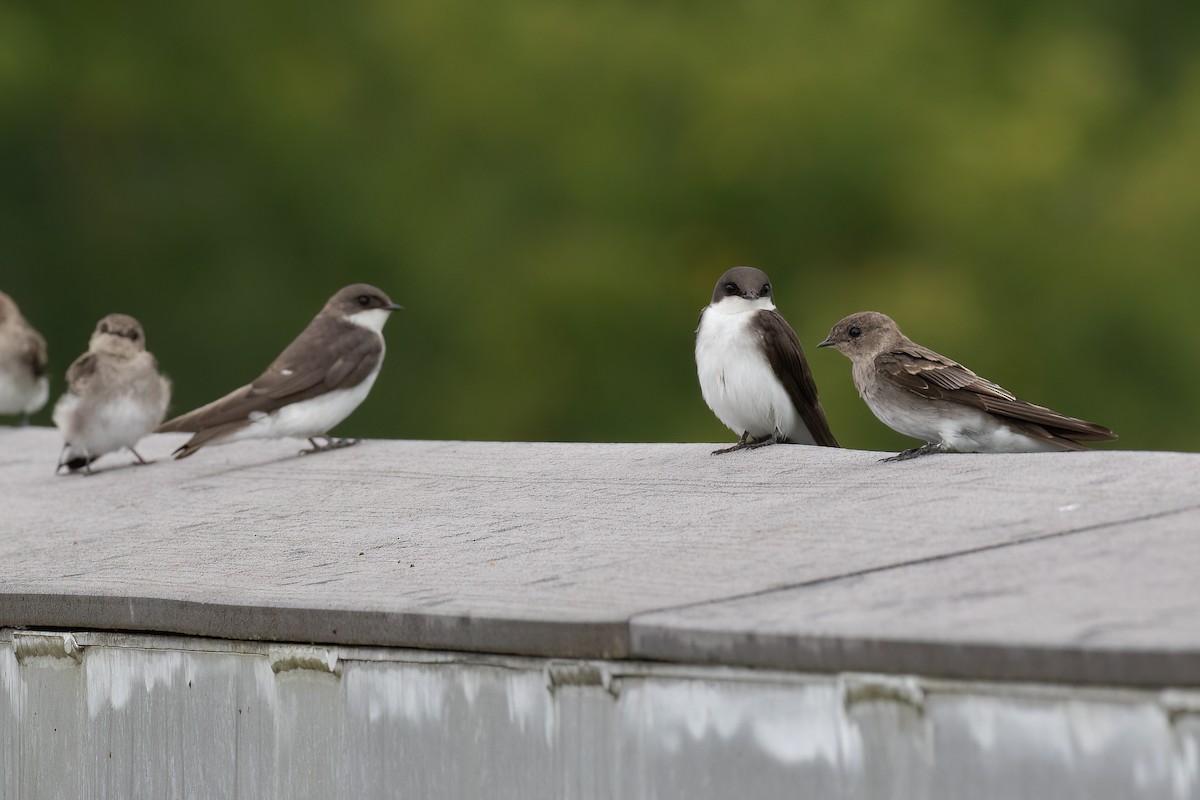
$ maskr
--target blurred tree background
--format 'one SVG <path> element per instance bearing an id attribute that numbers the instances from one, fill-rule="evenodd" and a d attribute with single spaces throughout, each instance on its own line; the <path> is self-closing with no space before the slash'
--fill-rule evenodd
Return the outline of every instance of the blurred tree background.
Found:
<path id="1" fill-rule="evenodd" d="M 772 274 L 780 308 L 805 342 L 834 431 L 850 447 L 895 448 L 911 444 L 876 422 L 854 392 L 844 357 L 812 347 L 843 314 L 870 308 L 890 313 L 913 338 L 962 361 L 1028 399 L 1114 427 L 1124 448 L 1200 449 L 1200 331 L 1194 323 L 1200 284 L 1200 3 L 865 0 L 858 2 L 466 2 L 254 3 L 129 1 L 112 4 L 6 4 L 0 8 L 0 283 L 50 341 L 55 397 L 98 317 L 116 310 L 136 315 L 176 389 L 172 412 L 188 410 L 254 378 L 343 283 L 374 281 L 408 307 L 388 323 L 389 359 L 371 397 L 339 432 L 382 437 L 492 439 L 732 441 L 701 401 L 691 354 L 696 317 L 726 267 L 751 263 Z"/>

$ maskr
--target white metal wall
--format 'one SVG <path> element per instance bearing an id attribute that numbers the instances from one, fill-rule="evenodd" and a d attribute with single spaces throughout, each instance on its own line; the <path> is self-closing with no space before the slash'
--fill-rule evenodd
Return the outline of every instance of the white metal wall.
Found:
<path id="1" fill-rule="evenodd" d="M 0 798 L 461 798 L 918 798 L 1200 798 L 1200 694 L 950 682 L 863 675 L 830 676 L 615 662 L 561 662 L 406 650 L 292 647 L 163 636 L 0 632 Z"/>

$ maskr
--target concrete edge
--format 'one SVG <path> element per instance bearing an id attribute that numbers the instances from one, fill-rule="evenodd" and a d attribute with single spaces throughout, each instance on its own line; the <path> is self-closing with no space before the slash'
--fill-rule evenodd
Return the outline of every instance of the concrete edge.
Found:
<path id="1" fill-rule="evenodd" d="M 590 620 L 580 621 L 528 620 L 427 613 L 403 613 L 308 606 L 253 606 L 167 598 L 23 593 L 0 594 L 0 627 L 150 632 L 239 640 L 432 649 L 542 657 L 628 659 L 630 657 L 628 620 Z"/>
<path id="2" fill-rule="evenodd" d="M 854 672 L 927 676 L 946 679 L 1152 688 L 1170 686 L 1187 687 L 1200 686 L 1200 650 L 1090 648 L 1085 646 L 1053 646 L 1031 643 L 1021 646 L 975 643 L 825 636 L 766 635 L 731 631 L 704 631 L 657 624 L 634 617 L 630 625 L 631 657 L 656 661 L 821 673 Z"/>

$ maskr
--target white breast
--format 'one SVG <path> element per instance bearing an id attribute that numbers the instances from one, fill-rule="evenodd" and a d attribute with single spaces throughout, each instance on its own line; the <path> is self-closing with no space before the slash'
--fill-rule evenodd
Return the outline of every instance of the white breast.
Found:
<path id="1" fill-rule="evenodd" d="M 35 413 L 43 407 L 48 399 L 49 385 L 48 378 L 44 376 L 36 377 L 26 364 L 0 364 L 0 415 Z"/>
<path id="2" fill-rule="evenodd" d="M 793 441 L 808 444 L 816 443 L 800 419 L 789 395 L 776 376 L 762 349 L 760 334 L 750 326 L 755 312 L 774 308 L 769 300 L 750 301 L 733 296 L 707 308 L 702 315 L 696 341 L 696 361 L 703 397 L 716 416 L 738 436 L 746 433 L 755 438 L 769 437 L 777 428 Z"/>
<path id="3" fill-rule="evenodd" d="M 169 383 L 157 373 L 153 359 L 146 353 L 116 368 L 107 363 L 102 363 L 95 378 L 89 383 L 83 397 L 67 391 L 57 402 L 53 414 L 54 424 L 62 431 L 68 447 L 68 457 L 89 455 L 95 457 L 127 447 L 132 447 L 161 423 L 170 395 Z"/>
<path id="4" fill-rule="evenodd" d="M 247 439 L 302 438 L 325 435 L 349 416 L 367 397 L 380 371 L 383 359 L 381 354 L 380 359 L 373 371 L 360 383 L 352 388 L 335 390 L 307 400 L 290 404 L 268 414 L 255 413 L 250 424 L 220 441 L 224 443 Z"/>
<path id="5" fill-rule="evenodd" d="M 926 442 L 943 444 L 959 452 L 998 453 L 1058 451 L 1062 449 L 1051 442 L 1018 432 L 998 418 L 981 410 L 951 402 L 930 400 L 905 403 L 890 402 L 870 392 L 862 392 L 861 396 L 878 419 L 893 430 Z"/>

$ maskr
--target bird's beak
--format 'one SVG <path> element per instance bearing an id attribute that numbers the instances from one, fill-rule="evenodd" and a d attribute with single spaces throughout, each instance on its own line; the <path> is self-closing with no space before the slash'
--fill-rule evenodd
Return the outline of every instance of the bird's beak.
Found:
<path id="1" fill-rule="evenodd" d="M 834 342 L 828 337 L 819 343 L 815 347 L 822 348 L 834 346 Z"/>
<path id="2" fill-rule="evenodd" d="M 404 307 L 401 305 L 393 302 L 386 307 L 387 310 L 392 311 L 400 310 L 404 310 Z"/>
<path id="3" fill-rule="evenodd" d="M 743 297 L 748 300 L 754 300 L 759 298 L 759 294 L 755 292 L 748 292 L 743 295 Z"/>

